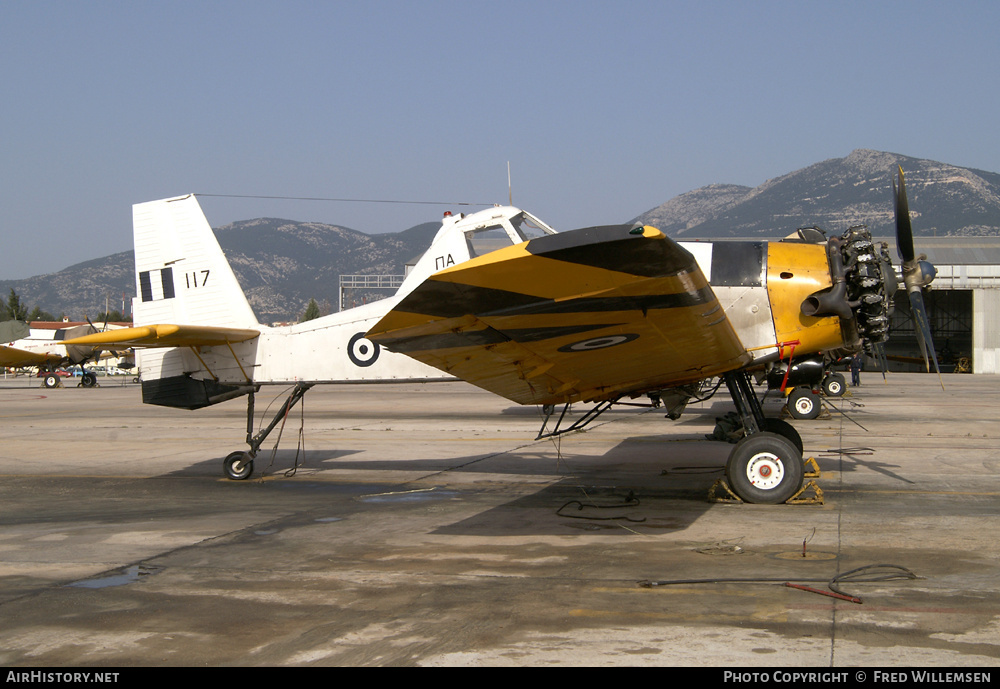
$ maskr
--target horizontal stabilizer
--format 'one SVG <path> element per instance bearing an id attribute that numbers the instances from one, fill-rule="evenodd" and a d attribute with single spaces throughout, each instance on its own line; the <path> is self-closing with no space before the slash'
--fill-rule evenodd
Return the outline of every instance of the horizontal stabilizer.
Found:
<path id="1" fill-rule="evenodd" d="M 254 339 L 260 335 L 259 330 L 209 326 L 202 326 L 163 324 L 156 324 L 147 326 L 119 329 L 93 334 L 67 340 L 62 344 L 71 345 L 153 347 L 183 347 L 214 346 L 238 343 Z"/>

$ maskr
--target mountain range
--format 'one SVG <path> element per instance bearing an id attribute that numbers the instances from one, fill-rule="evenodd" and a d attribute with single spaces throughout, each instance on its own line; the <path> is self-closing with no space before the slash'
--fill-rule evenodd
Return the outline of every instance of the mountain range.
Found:
<path id="1" fill-rule="evenodd" d="M 891 236 L 895 233 L 892 185 L 898 165 L 905 171 L 908 200 L 915 234 L 925 236 L 975 236 L 1000 234 L 1000 174 L 883 152 L 860 149 L 843 158 L 827 160 L 765 182 L 755 188 L 733 185 L 709 185 L 678 196 L 634 219 L 658 228 L 669 236 L 680 239 L 715 237 L 783 237 L 800 227 L 819 226 L 833 234 L 840 234 L 854 224 L 867 224 L 874 236 Z"/>
<path id="2" fill-rule="evenodd" d="M 859 149 L 845 157 L 823 161 L 752 187 L 716 183 L 682 194 L 630 220 L 655 226 L 676 239 L 744 237 L 777 238 L 793 233 L 798 227 L 817 226 L 838 235 L 852 225 L 866 223 L 877 237 L 893 235 L 892 181 L 898 165 L 904 168 L 914 231 L 917 236 L 1000 236 L 1000 174 L 884 152 Z M 398 233 L 370 234 L 334 225 L 264 218 L 236 222 L 216 229 L 216 235 L 261 322 L 295 320 L 311 298 L 332 311 L 338 304 L 340 274 L 402 274 L 405 264 L 425 251 L 440 224 L 428 222 Z M 19 280 L 0 280 L 0 293 L 5 297 L 13 287 L 24 304 L 75 319 L 118 308 L 135 294 L 133 251 L 126 251 L 68 267 L 56 273 Z M 371 299 L 386 295 L 354 295 Z"/>

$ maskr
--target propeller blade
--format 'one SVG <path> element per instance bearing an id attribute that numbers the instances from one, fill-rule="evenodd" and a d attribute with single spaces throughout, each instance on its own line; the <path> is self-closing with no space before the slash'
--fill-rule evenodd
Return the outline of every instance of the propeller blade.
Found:
<path id="1" fill-rule="evenodd" d="M 934 361 L 934 368 L 944 389 L 924 302 L 922 288 L 932 282 L 937 270 L 922 256 L 917 261 L 913 241 L 913 234 L 905 188 L 904 174 L 901 165 L 898 170 L 898 185 L 893 181 L 895 197 L 895 215 L 898 252 L 903 263 L 902 268 L 903 279 L 911 306 L 917 338 L 925 363 L 926 371 L 930 372 L 930 359 Z"/>
<path id="2" fill-rule="evenodd" d="M 879 342 L 872 346 L 871 352 L 877 363 L 885 381 L 887 380 L 887 370 L 888 372 L 887 359 L 883 343 Z"/>
<path id="3" fill-rule="evenodd" d="M 895 199 L 895 217 L 897 248 L 901 259 L 904 263 L 913 261 L 915 257 L 912 228 L 909 212 L 905 186 L 904 172 L 899 165 L 898 173 L 899 187 L 893 179 L 893 188 Z"/>
<path id="4" fill-rule="evenodd" d="M 940 371 L 933 342 L 925 307 L 922 292 L 918 290 L 909 292 L 909 297 L 918 341 L 925 363 L 926 371 L 930 372 L 929 358 L 933 360 L 935 371 L 940 375 Z"/>
<path id="5" fill-rule="evenodd" d="M 92 359 L 96 361 L 100 359 L 100 355 L 102 350 L 97 347 L 76 345 L 71 346 L 67 345 L 67 352 L 74 363 L 78 363 L 81 366 Z M 89 316 L 85 316 L 87 322 L 89 326 L 87 334 L 93 334 L 101 332 L 93 323 Z"/>

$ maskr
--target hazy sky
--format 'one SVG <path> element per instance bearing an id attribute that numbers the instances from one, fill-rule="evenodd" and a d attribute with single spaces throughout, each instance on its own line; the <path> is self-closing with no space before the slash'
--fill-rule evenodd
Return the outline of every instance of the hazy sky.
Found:
<path id="1" fill-rule="evenodd" d="M 994 1 L 900 2 L 735 2 L 493 0 L 489 2 L 290 1 L 190 2 L 0 0 L 0 146 L 0 280 L 27 277 L 131 248 L 131 204 L 188 193 L 490 203 L 507 201 L 507 161 L 511 163 L 514 202 L 560 229 L 626 221 L 682 193 L 713 182 L 758 185 L 768 179 L 863 147 L 1000 172 L 1000 4 Z M 396 231 L 439 217 L 446 206 L 202 198 L 211 225 L 264 216 L 333 223 L 368 232 Z"/>

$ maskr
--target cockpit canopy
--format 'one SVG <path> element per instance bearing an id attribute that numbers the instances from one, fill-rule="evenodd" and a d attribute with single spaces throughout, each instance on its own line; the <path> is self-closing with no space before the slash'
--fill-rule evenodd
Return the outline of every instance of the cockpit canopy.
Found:
<path id="1" fill-rule="evenodd" d="M 527 212 L 519 209 L 515 214 L 499 213 L 486 222 L 464 232 L 468 244 L 470 259 L 490 252 L 527 241 L 548 234 L 556 234 L 555 230 Z M 511 211 L 516 209 L 497 209 Z"/>

